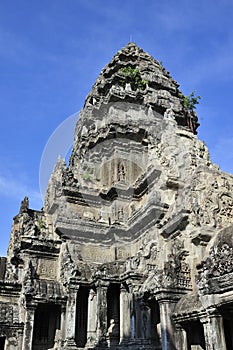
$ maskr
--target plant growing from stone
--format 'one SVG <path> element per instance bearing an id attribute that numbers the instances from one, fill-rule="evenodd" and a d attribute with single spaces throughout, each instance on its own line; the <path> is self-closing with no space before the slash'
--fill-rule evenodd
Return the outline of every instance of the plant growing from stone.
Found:
<path id="1" fill-rule="evenodd" d="M 36 225 L 39 232 L 42 232 L 45 228 L 46 230 L 46 224 L 44 220 L 40 219 L 39 221 L 38 219 L 37 225 Z"/>
<path id="2" fill-rule="evenodd" d="M 81 175 L 84 180 L 89 181 L 92 179 L 94 170 L 93 168 L 89 168 Z"/>
<path id="3" fill-rule="evenodd" d="M 181 100 L 182 98 L 183 104 L 184 106 L 187 110 L 192 111 L 195 109 L 196 109 L 196 105 L 199 104 L 199 100 L 201 99 L 201 96 L 195 96 L 195 91 L 193 91 L 188 95 L 186 95 L 180 94 Z"/>
<path id="4" fill-rule="evenodd" d="M 121 69 L 121 73 L 124 77 L 126 79 L 122 80 L 121 79 L 121 83 L 125 88 L 126 83 L 130 83 L 132 90 L 138 90 L 136 89 L 143 90 L 145 89 L 147 84 L 148 84 L 148 81 L 142 79 L 138 67 L 134 68 L 131 66 L 127 66 L 122 68 Z"/>

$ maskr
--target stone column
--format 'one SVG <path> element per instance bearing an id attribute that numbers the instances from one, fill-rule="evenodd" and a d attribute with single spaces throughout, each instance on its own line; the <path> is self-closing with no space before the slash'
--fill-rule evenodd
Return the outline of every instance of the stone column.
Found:
<path id="1" fill-rule="evenodd" d="M 75 339 L 76 318 L 76 310 L 77 304 L 76 306 L 77 300 L 77 289 L 70 288 L 67 302 L 66 313 L 66 338 L 65 345 L 68 347 L 76 346 Z"/>
<path id="2" fill-rule="evenodd" d="M 134 296 L 132 292 L 131 291 L 129 296 L 130 310 L 130 338 L 132 343 L 135 340 L 136 336 L 136 322 L 135 318 L 136 318 L 135 304 L 134 300 Z"/>
<path id="3" fill-rule="evenodd" d="M 144 341 L 144 343 L 148 343 L 150 339 L 151 335 L 151 311 L 145 300 L 141 300 L 140 302 L 141 320 L 142 333 L 141 336 Z"/>
<path id="4" fill-rule="evenodd" d="M 206 350 L 227 350 L 226 346 L 225 337 L 224 331 L 223 320 L 222 316 L 215 311 L 211 310 L 206 317 L 199 320 L 203 323 L 205 340 Z"/>
<path id="5" fill-rule="evenodd" d="M 28 305 L 26 309 L 26 313 L 24 331 L 23 340 L 23 344 L 22 349 L 25 350 L 31 350 L 32 348 L 33 337 L 34 319 L 36 306 L 34 304 L 33 306 L 29 305 Z"/>
<path id="6" fill-rule="evenodd" d="M 23 330 L 20 329 L 17 333 L 17 337 L 18 347 L 19 350 L 23 350 Z"/>
<path id="7" fill-rule="evenodd" d="M 135 293 L 134 303 L 135 315 L 135 339 L 136 343 L 138 340 L 140 344 L 143 337 L 142 332 L 143 326 L 141 321 L 142 321 L 141 317 L 141 313 L 140 300 L 137 294 Z"/>
<path id="8" fill-rule="evenodd" d="M 135 301 L 134 290 L 132 281 L 128 280 L 130 281 L 127 281 L 127 285 L 129 290 L 128 294 L 129 320 L 129 340 L 131 344 L 133 344 L 136 338 L 136 314 Z M 123 298 L 123 293 L 122 296 Z M 120 313 L 121 315 L 121 310 Z M 120 298 L 121 300 L 121 297 Z M 120 336 L 121 338 L 121 335 Z"/>
<path id="9" fill-rule="evenodd" d="M 123 285 L 121 285 L 120 292 L 120 344 L 123 344 L 128 342 L 130 338 L 130 305 L 129 294 L 125 286 Z"/>
<path id="10" fill-rule="evenodd" d="M 100 282 L 97 286 L 97 341 L 99 345 L 107 345 L 106 341 L 107 325 L 107 294 L 108 284 L 100 284 Z"/>
<path id="11" fill-rule="evenodd" d="M 162 338 L 162 350 L 174 350 L 176 349 L 175 345 L 174 336 L 174 331 L 171 316 L 173 310 L 173 306 L 171 302 L 166 300 L 161 300 L 159 301 L 160 313 L 161 328 Z"/>
<path id="12" fill-rule="evenodd" d="M 96 301 L 97 296 L 96 293 L 92 288 L 89 292 L 88 303 L 88 315 L 87 334 L 87 342 L 86 346 L 89 347 L 95 346 L 97 334 L 96 335 L 97 327 L 97 299 Z"/>
<path id="13" fill-rule="evenodd" d="M 63 305 L 61 307 L 61 322 L 60 326 L 61 332 L 61 345 L 63 346 L 65 341 L 66 335 L 66 307 L 67 306 Z"/>

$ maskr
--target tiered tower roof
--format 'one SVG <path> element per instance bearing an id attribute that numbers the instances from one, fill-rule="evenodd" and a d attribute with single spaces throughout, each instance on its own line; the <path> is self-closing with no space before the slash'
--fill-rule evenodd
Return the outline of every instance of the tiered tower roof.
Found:
<path id="1" fill-rule="evenodd" d="M 179 125 L 188 129 L 195 133 L 198 126 L 197 117 L 195 113 L 186 109 L 183 103 L 182 92 L 178 89 L 179 85 L 170 75 L 168 71 L 164 68 L 162 64 L 140 48 L 134 42 L 129 42 L 127 45 L 116 53 L 111 61 L 102 70 L 85 101 L 84 109 L 100 108 L 104 104 L 120 101 L 123 102 L 131 102 L 150 107 L 155 111 L 162 115 L 168 110 L 171 110 L 178 124 Z"/>

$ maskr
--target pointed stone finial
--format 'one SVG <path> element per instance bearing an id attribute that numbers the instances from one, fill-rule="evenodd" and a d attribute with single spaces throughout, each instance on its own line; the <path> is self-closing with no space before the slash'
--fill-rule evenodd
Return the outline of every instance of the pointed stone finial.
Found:
<path id="1" fill-rule="evenodd" d="M 26 195 L 21 203 L 20 208 L 20 213 L 23 213 L 28 211 L 29 207 L 29 200 L 27 196 Z"/>

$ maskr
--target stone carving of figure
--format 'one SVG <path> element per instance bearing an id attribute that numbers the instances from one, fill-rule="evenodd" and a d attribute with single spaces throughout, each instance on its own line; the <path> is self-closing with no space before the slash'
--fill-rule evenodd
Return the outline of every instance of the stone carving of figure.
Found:
<path id="1" fill-rule="evenodd" d="M 131 261 L 131 269 L 133 270 L 137 269 L 140 263 L 140 257 L 138 256 L 136 256 L 132 258 Z"/>
<path id="2" fill-rule="evenodd" d="M 121 221 L 125 220 L 124 219 L 124 211 L 122 207 L 118 209 L 118 213 L 117 217 L 118 215 L 118 220 Z"/>
<path id="3" fill-rule="evenodd" d="M 227 194 L 223 194 L 220 198 L 220 209 L 218 215 L 218 223 L 221 227 L 222 226 L 231 222 L 232 222 L 233 216 L 233 199 Z"/>
<path id="4" fill-rule="evenodd" d="M 172 156 L 169 160 L 169 167 L 168 176 L 175 178 L 178 178 L 179 176 L 179 174 L 177 166 L 177 162 L 175 156 Z"/>
<path id="5" fill-rule="evenodd" d="M 29 261 L 27 269 L 25 274 L 24 281 L 25 294 L 32 294 L 34 291 L 34 280 L 36 276 L 35 268 L 34 267 L 31 261 Z"/>
<path id="6" fill-rule="evenodd" d="M 65 248 L 65 250 L 63 253 L 63 261 L 61 269 L 61 274 L 65 281 L 66 282 L 68 282 L 73 273 L 75 269 L 75 266 L 72 259 L 67 245 Z"/>
<path id="7" fill-rule="evenodd" d="M 125 87 L 125 91 L 132 91 L 131 84 L 130 83 L 126 83 Z"/>
<path id="8" fill-rule="evenodd" d="M 170 119 L 173 120 L 175 119 L 175 117 L 173 109 L 173 105 L 171 102 L 170 107 L 171 108 L 167 108 L 164 114 L 164 118 Z"/>
<path id="9" fill-rule="evenodd" d="M 209 282 L 213 277 L 217 277 L 226 275 L 233 272 L 233 248 L 227 243 L 221 243 L 219 246 L 215 246 L 211 248 L 209 256 L 199 265 L 198 264 L 199 275 L 197 279 L 197 283 L 199 288 L 208 290 L 209 286 Z"/>
<path id="10" fill-rule="evenodd" d="M 200 224 L 204 224 L 212 227 L 216 227 L 217 223 L 217 214 L 219 210 L 219 195 L 212 188 L 207 191 L 206 192 L 204 188 L 197 186 L 196 187 L 196 195 L 197 207 L 195 211 L 198 216 Z M 206 182 L 209 180 L 207 177 Z"/>
<path id="11" fill-rule="evenodd" d="M 18 279 L 18 268 L 17 268 L 11 264 L 7 264 L 7 267 L 5 279 L 7 281 L 15 281 L 15 283 Z"/>
<path id="12" fill-rule="evenodd" d="M 27 212 L 24 212 L 23 215 L 23 226 L 22 231 L 23 229 L 23 234 L 27 233 L 25 234 L 29 235 L 34 235 L 35 233 L 35 225 L 32 218 L 31 217 Z"/>
<path id="13" fill-rule="evenodd" d="M 78 188 L 79 186 L 78 180 L 75 178 L 73 172 L 69 170 L 67 170 L 67 171 L 63 173 L 63 185 L 67 186 L 76 187 Z"/>
<path id="14" fill-rule="evenodd" d="M 110 324 L 106 335 L 107 341 L 109 347 L 113 345 L 117 345 L 119 341 L 118 339 L 118 335 L 119 329 L 117 328 L 119 328 L 114 319 L 110 319 Z"/>
<path id="15" fill-rule="evenodd" d="M 117 173 L 117 180 L 120 181 L 124 181 L 125 179 L 125 167 L 123 162 L 121 160 L 118 164 Z"/>

